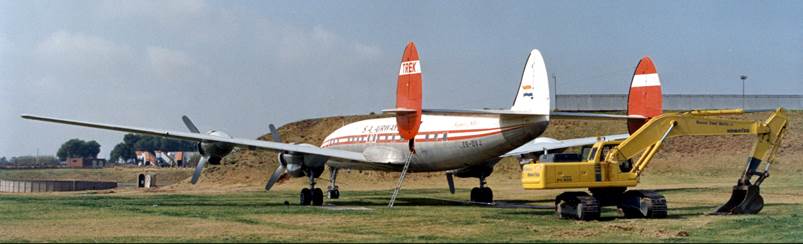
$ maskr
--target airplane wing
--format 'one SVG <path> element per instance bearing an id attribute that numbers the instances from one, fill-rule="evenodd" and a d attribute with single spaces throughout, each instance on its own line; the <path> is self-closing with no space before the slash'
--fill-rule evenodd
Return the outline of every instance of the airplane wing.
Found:
<path id="1" fill-rule="evenodd" d="M 26 119 L 80 126 L 110 130 L 159 136 L 185 140 L 189 140 L 203 142 L 222 142 L 247 147 L 250 149 L 264 149 L 274 151 L 288 151 L 318 155 L 345 160 L 361 162 L 369 162 L 362 153 L 342 150 L 330 149 L 292 144 L 241 138 L 228 138 L 196 133 L 191 133 L 135 127 L 71 120 L 31 115 L 22 115 L 21 117 Z"/>
<path id="2" fill-rule="evenodd" d="M 592 137 L 578 138 L 563 140 L 557 140 L 549 138 L 540 137 L 517 148 L 507 153 L 500 156 L 501 157 L 518 156 L 524 154 L 535 152 L 541 152 L 550 150 L 566 148 L 593 144 L 600 140 L 610 141 L 615 140 L 619 140 L 627 138 L 630 134 L 617 134 L 613 135 L 609 135 L 600 137 Z"/>
<path id="3" fill-rule="evenodd" d="M 588 113 L 562 112 L 538 113 L 527 111 L 523 111 L 499 109 L 422 109 L 422 113 L 427 114 L 461 115 L 506 115 L 535 116 L 550 116 L 550 118 L 559 119 L 646 119 L 646 116 L 636 115 L 620 115 L 610 114 Z M 384 109 L 382 113 L 400 113 L 405 112 L 404 110 L 394 109 Z"/>

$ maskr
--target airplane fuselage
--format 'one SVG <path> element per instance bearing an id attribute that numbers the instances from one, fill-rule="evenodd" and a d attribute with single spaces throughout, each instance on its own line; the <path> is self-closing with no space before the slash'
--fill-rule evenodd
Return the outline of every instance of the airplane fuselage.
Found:
<path id="1" fill-rule="evenodd" d="M 415 139 L 416 152 L 410 164 L 410 171 L 422 172 L 451 170 L 483 164 L 491 160 L 498 160 L 499 156 L 528 142 L 541 135 L 548 125 L 548 116 L 473 115 L 469 116 L 443 115 L 423 115 L 420 129 Z M 377 163 L 352 162 L 330 160 L 326 163 L 336 168 L 395 171 L 400 170 L 409 154 L 408 142 L 399 135 L 395 117 L 359 121 L 344 126 L 336 130 L 325 138 L 321 147 L 351 151 L 363 153 L 368 159 Z"/>

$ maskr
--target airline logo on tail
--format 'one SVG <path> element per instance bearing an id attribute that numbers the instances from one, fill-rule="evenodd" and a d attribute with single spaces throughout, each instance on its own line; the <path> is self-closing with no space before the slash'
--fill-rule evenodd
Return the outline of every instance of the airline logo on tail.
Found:
<path id="1" fill-rule="evenodd" d="M 414 60 L 410 61 L 402 62 L 400 68 L 399 75 L 420 74 L 421 72 L 420 60 Z"/>
<path id="2" fill-rule="evenodd" d="M 526 97 L 530 97 L 532 100 L 533 95 L 532 90 L 532 86 L 530 85 L 524 85 L 523 87 L 522 85 L 522 90 L 526 92 L 521 96 Z"/>

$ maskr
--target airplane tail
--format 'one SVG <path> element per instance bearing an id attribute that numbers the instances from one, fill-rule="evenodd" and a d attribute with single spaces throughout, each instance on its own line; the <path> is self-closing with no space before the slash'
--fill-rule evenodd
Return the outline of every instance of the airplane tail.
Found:
<path id="1" fill-rule="evenodd" d="M 662 100 L 662 90 L 659 76 L 653 63 L 649 57 L 645 56 L 639 62 L 636 68 L 632 79 L 628 96 L 627 107 L 627 115 L 638 115 L 646 117 L 648 119 L 627 119 L 628 129 L 631 134 L 637 130 L 648 120 L 663 113 Z"/>
<path id="2" fill-rule="evenodd" d="M 422 79 L 421 66 L 417 50 L 413 42 L 409 42 L 405 48 L 402 58 L 399 73 L 397 85 L 396 104 L 396 119 L 399 132 L 402 137 L 407 140 L 413 139 L 417 133 L 421 122 L 422 112 Z"/>
<path id="3" fill-rule="evenodd" d="M 514 100 L 513 105 L 510 110 L 548 115 L 551 110 L 551 104 L 549 82 L 544 60 L 539 50 L 533 49 L 529 55 L 524 68 L 518 92 Z"/>

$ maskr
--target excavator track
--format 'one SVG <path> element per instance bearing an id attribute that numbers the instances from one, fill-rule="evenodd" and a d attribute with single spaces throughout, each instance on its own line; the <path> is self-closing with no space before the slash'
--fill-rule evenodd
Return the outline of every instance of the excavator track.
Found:
<path id="1" fill-rule="evenodd" d="M 601 210 L 600 202 L 594 197 L 584 192 L 565 192 L 556 198 L 556 212 L 559 217 L 566 219 L 586 220 L 586 221 L 599 219 Z"/>
<path id="2" fill-rule="evenodd" d="M 665 218 L 668 214 L 668 208 L 666 202 L 666 200 L 664 196 L 656 192 L 652 191 L 641 191 L 643 195 L 649 203 L 648 210 L 646 216 L 648 218 Z"/>
<path id="3" fill-rule="evenodd" d="M 625 218 L 664 218 L 668 215 L 668 210 L 665 197 L 662 195 L 654 191 L 642 190 L 631 190 L 622 194 L 621 200 L 617 207 L 624 213 Z"/>

